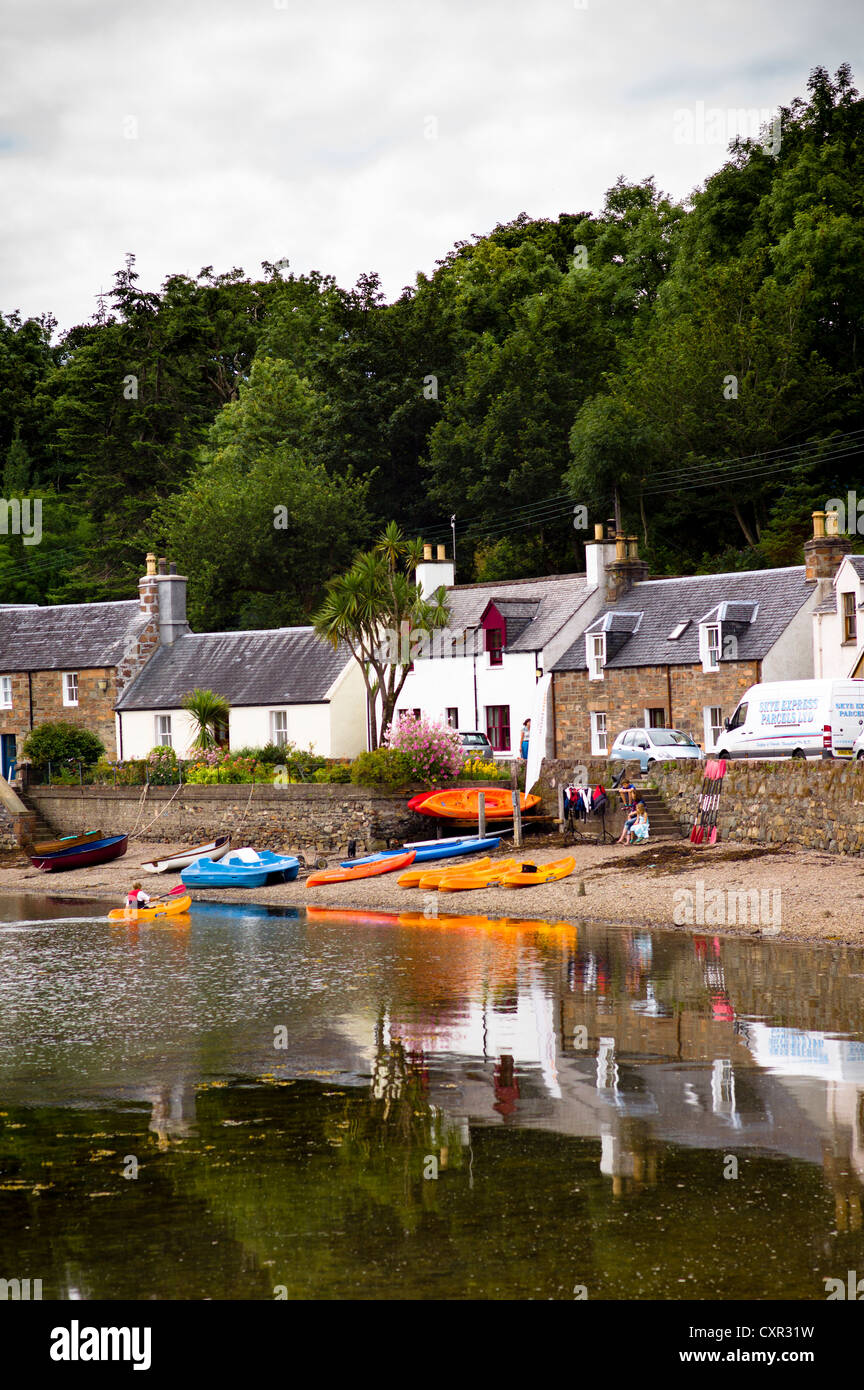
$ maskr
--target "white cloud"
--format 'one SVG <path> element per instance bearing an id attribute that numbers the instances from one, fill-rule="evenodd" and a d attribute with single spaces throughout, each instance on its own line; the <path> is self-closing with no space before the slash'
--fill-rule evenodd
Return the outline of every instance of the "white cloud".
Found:
<path id="1" fill-rule="evenodd" d="M 802 93 L 810 66 L 856 60 L 856 2 L 841 0 L 828 13 L 804 0 L 726 0 L 693 6 L 689 0 L 590 0 L 584 11 L 568 0 L 484 1 L 317 0 L 311 5 L 292 0 L 145 0 L 136 6 L 109 0 L 7 0 L 5 70 L 0 73 L 0 165 L 5 211 L 0 230 L 0 308 L 55 312 L 64 326 L 87 318 L 128 250 L 136 253 L 142 285 L 155 289 L 168 274 L 241 265 L 254 274 L 262 261 L 287 256 L 296 272 L 317 268 L 350 285 L 363 270 L 378 269 L 389 296 L 433 266 L 454 242 L 525 211 L 537 216 L 596 209 L 619 173 L 636 180 L 653 173 L 661 187 L 681 198 L 723 161 L 723 146 L 675 144 L 674 111 L 680 107 L 771 108 Z M 429 116 L 437 120 L 437 139 L 427 139 Z"/>

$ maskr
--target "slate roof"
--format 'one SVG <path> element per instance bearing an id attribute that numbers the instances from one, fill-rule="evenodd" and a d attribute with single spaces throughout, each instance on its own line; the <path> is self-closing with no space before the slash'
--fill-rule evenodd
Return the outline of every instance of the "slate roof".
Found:
<path id="1" fill-rule="evenodd" d="M 620 633 L 623 625 L 613 621 L 622 614 L 641 614 L 638 628 L 610 653 L 607 639 L 607 669 L 642 666 L 702 664 L 699 651 L 699 622 L 725 603 L 730 605 L 725 625 L 736 632 L 739 660 L 762 660 L 812 593 L 814 584 L 806 582 L 804 565 L 780 569 L 640 581 L 614 605 L 610 605 L 585 631 L 602 631 L 607 618 L 605 629 Z M 554 666 L 555 671 L 587 669 L 584 632 Z M 689 624 L 678 640 L 670 640 L 669 633 L 688 618 Z M 738 605 L 755 604 L 754 621 L 743 623 L 740 618 L 749 611 Z"/>
<path id="2" fill-rule="evenodd" d="M 0 606 L 0 671 L 74 670 L 115 666 L 149 620 L 140 610 L 138 600 L 47 606 Z"/>
<path id="3" fill-rule="evenodd" d="M 502 581 L 485 584 L 454 586 L 447 589 L 447 600 L 451 615 L 449 628 L 471 630 L 477 628 L 491 600 L 507 620 L 507 641 L 505 650 L 509 652 L 539 652 L 583 604 L 590 594 L 585 573 L 512 581 Z"/>
<path id="4" fill-rule="evenodd" d="M 119 711 L 179 708 L 184 694 L 196 687 L 212 690 L 228 699 L 232 706 L 304 704 L 323 702 L 334 681 L 352 658 L 349 648 L 342 644 L 336 649 L 319 639 L 310 626 L 264 630 L 181 635 L 171 647 L 160 647 L 121 697 L 116 707 Z"/>
<path id="5" fill-rule="evenodd" d="M 845 557 L 853 566 L 860 578 L 864 579 L 864 556 L 860 555 L 850 555 Z"/>

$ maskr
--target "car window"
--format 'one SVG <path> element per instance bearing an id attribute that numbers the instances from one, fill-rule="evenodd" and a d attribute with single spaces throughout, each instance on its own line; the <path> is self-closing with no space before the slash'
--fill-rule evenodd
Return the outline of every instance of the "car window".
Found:
<path id="1" fill-rule="evenodd" d="M 677 730 L 653 730 L 651 737 L 656 746 L 695 746 L 692 739 L 687 735 Z"/>

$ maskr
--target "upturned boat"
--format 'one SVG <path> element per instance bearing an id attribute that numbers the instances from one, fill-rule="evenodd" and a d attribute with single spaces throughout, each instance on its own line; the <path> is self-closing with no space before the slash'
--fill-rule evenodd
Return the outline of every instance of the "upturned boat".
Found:
<path id="1" fill-rule="evenodd" d="M 45 872 L 55 872 L 98 865 L 125 855 L 128 843 L 128 835 L 121 835 L 106 838 L 45 855 L 30 855 L 30 860 L 34 867 Z"/>
<path id="2" fill-rule="evenodd" d="M 384 851 L 358 859 L 342 861 L 342 868 L 350 868 L 364 864 L 377 862 L 403 854 L 410 849 L 414 850 L 414 865 L 426 862 L 459 857 L 499 847 L 500 837 L 486 837 L 482 839 L 474 836 L 445 841 L 433 841 L 425 844 L 407 845 L 397 850 Z"/>
<path id="3" fill-rule="evenodd" d="M 319 886 L 328 884 L 346 882 L 381 875 L 406 867 L 413 861 L 415 852 L 412 850 L 350 867 L 340 867 L 317 872 L 309 876 L 306 881 L 306 886 Z"/>
<path id="4" fill-rule="evenodd" d="M 508 788 L 492 787 L 453 788 L 436 793 L 424 799 L 417 808 L 420 815 L 459 820 L 476 820 L 478 815 L 478 799 L 481 791 L 485 798 L 485 814 L 487 820 L 498 820 L 513 819 L 512 791 Z M 520 808 L 523 813 L 539 803 L 539 796 L 520 793 Z"/>

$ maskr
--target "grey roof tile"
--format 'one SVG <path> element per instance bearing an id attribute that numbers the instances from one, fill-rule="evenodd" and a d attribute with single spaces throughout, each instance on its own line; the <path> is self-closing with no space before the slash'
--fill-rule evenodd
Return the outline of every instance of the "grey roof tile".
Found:
<path id="1" fill-rule="evenodd" d="M 640 581 L 615 605 L 610 605 L 590 627 L 599 631 L 608 615 L 607 631 L 619 630 L 614 618 L 623 613 L 639 612 L 642 619 L 636 631 L 619 646 L 607 661 L 607 669 L 642 666 L 699 664 L 699 621 L 724 603 L 736 605 L 728 622 L 736 633 L 739 660 L 754 660 L 763 658 L 813 591 L 813 584 L 806 581 L 804 565 L 780 569 Z M 555 671 L 587 669 L 584 633 L 556 663 Z M 742 622 L 742 605 L 757 605 L 753 622 Z M 669 638 L 676 625 L 689 619 L 688 625 L 678 640 Z"/>
<path id="2" fill-rule="evenodd" d="M 507 650 L 513 652 L 540 651 L 583 604 L 590 593 L 585 573 L 522 580 L 450 587 L 447 591 L 447 600 L 451 615 L 450 629 L 470 629 L 478 627 L 487 606 L 491 600 L 508 620 Z M 513 627 L 511 632 L 511 623 L 505 608 L 512 609 Z"/>
<path id="3" fill-rule="evenodd" d="M 117 664 L 134 639 L 146 627 L 147 617 L 140 612 L 138 600 L 47 606 L 10 606 L 0 608 L 0 671 L 70 670 L 109 667 Z"/>
<path id="4" fill-rule="evenodd" d="M 184 694 L 196 687 L 213 690 L 237 706 L 321 703 L 338 675 L 353 658 L 344 643 L 336 649 L 321 640 L 310 626 L 267 630 L 183 635 L 170 647 L 160 647 L 118 702 L 118 710 L 178 708 Z"/>

